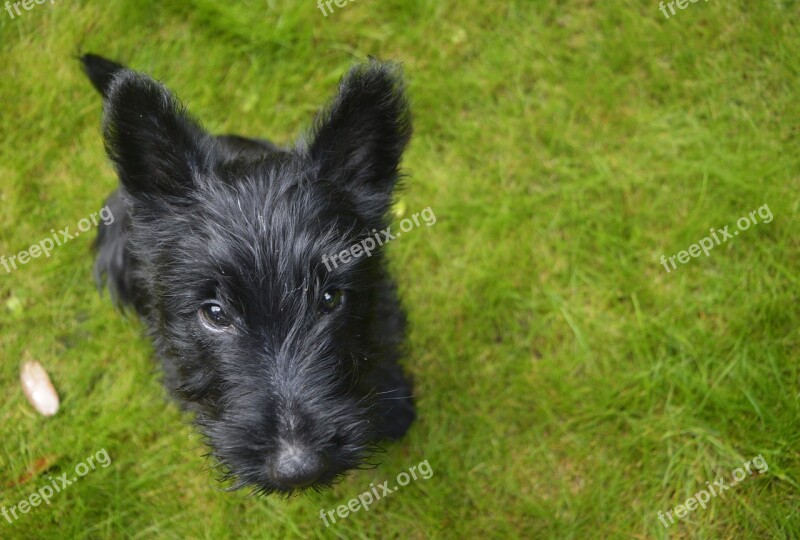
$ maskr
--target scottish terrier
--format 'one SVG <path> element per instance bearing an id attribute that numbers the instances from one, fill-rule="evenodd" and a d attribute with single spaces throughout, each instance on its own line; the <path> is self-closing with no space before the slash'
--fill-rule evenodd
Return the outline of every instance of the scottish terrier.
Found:
<path id="1" fill-rule="evenodd" d="M 400 158 L 411 136 L 410 112 L 399 67 L 372 59 L 354 67 L 342 78 L 335 96 L 296 144 L 285 149 L 263 139 L 208 134 L 187 112 L 170 91 L 154 79 L 94 54 L 80 57 L 85 72 L 104 100 L 102 128 L 105 147 L 121 183 L 106 201 L 116 219 L 98 230 L 95 273 L 100 289 L 105 284 L 119 306 L 132 308 L 143 321 L 162 365 L 164 384 L 181 406 L 195 412 L 195 422 L 207 440 L 214 463 L 232 490 L 247 486 L 259 493 L 293 493 L 306 488 L 321 489 L 339 479 L 346 471 L 365 466 L 381 440 L 402 438 L 415 417 L 411 384 L 398 363 L 403 347 L 405 317 L 380 251 L 329 270 L 321 259 L 353 246 L 387 225 L 387 215 L 398 179 Z"/>

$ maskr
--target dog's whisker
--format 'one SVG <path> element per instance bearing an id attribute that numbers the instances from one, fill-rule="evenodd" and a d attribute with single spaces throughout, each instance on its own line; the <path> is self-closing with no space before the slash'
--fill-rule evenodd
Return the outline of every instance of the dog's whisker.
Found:
<path id="1" fill-rule="evenodd" d="M 375 395 L 380 395 L 384 394 L 393 393 L 401 389 L 398 387 L 393 389 L 381 392 L 376 392 Z"/>

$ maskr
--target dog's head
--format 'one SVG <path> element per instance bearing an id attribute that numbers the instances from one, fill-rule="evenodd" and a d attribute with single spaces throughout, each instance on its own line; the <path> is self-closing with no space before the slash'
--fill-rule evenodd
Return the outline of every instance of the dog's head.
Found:
<path id="1" fill-rule="evenodd" d="M 384 281 L 378 244 L 370 255 L 325 264 L 332 256 L 357 245 L 383 228 L 398 174 L 399 161 L 410 136 L 410 116 L 397 66 L 371 61 L 352 69 L 343 79 L 332 103 L 318 116 L 308 135 L 290 151 L 241 153 L 205 131 L 189 117 L 167 89 L 147 76 L 123 69 L 115 75 L 103 104 L 105 145 L 119 175 L 129 215 L 129 246 L 140 267 L 137 274 L 146 284 L 149 301 L 146 319 L 160 352 L 174 362 L 179 383 L 175 394 L 198 408 L 198 421 L 210 442 L 212 453 L 237 486 L 249 485 L 262 492 L 285 492 L 327 485 L 345 471 L 360 465 L 369 453 L 374 430 L 374 389 L 365 378 L 382 348 L 381 324 L 376 320 Z"/>

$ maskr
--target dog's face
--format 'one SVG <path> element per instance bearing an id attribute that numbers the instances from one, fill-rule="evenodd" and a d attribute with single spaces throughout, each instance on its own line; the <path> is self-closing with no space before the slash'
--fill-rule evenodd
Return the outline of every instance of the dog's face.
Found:
<path id="1" fill-rule="evenodd" d="M 400 157 L 410 135 L 410 119 L 399 76 L 391 65 L 372 62 L 350 70 L 331 105 L 321 113 L 307 139 L 292 150 L 257 157 L 240 156 L 190 120 L 163 86 L 140 74 L 125 70 L 116 76 L 105 102 L 104 127 L 106 146 L 119 174 L 130 216 L 130 245 L 152 298 L 147 319 L 159 349 L 175 361 L 180 382 L 176 395 L 198 407 L 198 420 L 227 476 L 236 478 L 236 486 L 249 485 L 262 492 L 286 492 L 329 484 L 345 471 L 360 465 L 370 451 L 375 428 L 374 389 L 365 378 L 379 346 L 372 330 L 383 280 L 379 251 L 329 269 L 322 260 L 349 248 L 382 228 L 397 176 Z"/>

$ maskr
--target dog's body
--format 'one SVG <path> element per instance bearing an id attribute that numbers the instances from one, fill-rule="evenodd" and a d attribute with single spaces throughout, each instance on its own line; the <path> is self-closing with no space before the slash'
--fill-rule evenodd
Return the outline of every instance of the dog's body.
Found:
<path id="1" fill-rule="evenodd" d="M 144 321 L 163 366 L 165 385 L 182 405 L 192 410 L 226 476 L 237 479 L 233 487 L 253 486 L 256 491 L 290 493 L 298 489 L 328 485 L 346 470 L 360 466 L 379 440 L 401 438 L 415 417 L 410 385 L 398 364 L 404 335 L 404 318 L 393 284 L 384 267 L 380 251 L 328 271 L 321 258 L 339 252 L 384 227 L 402 152 L 411 135 L 410 117 L 397 68 L 374 60 L 351 70 L 342 80 L 337 98 L 319 116 L 311 133 L 293 148 L 283 150 L 268 141 L 206 134 L 183 110 L 166 88 L 148 77 L 92 54 L 81 58 L 86 73 L 103 96 L 105 145 L 120 177 L 120 187 L 107 200 L 115 221 L 99 230 L 95 274 L 122 306 L 132 306 Z"/>

